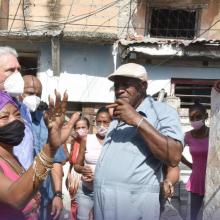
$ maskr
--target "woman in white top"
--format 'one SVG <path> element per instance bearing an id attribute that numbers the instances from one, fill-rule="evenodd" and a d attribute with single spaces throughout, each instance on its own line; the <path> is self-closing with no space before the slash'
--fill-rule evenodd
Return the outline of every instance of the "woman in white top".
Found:
<path id="1" fill-rule="evenodd" d="M 76 164 L 74 166 L 75 171 L 82 174 L 82 183 L 77 192 L 77 204 L 78 202 L 77 219 L 80 220 L 86 220 L 91 219 L 93 206 L 93 179 L 95 167 L 102 149 L 102 145 L 110 122 L 111 121 L 111 117 L 108 111 L 105 107 L 101 107 L 98 111 L 96 115 L 96 130 L 97 130 L 96 134 L 88 134 L 87 137 L 81 140 L 79 153 L 76 160 Z"/>

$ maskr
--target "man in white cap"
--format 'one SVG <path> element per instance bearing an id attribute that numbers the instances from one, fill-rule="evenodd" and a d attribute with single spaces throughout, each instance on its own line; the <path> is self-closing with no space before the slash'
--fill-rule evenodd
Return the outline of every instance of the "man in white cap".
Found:
<path id="1" fill-rule="evenodd" d="M 121 66 L 113 73 L 108 78 L 114 82 L 116 102 L 107 107 L 114 108 L 114 119 L 110 125 L 108 133 L 106 137 L 102 152 L 96 167 L 94 186 L 95 212 L 95 220 L 158 220 L 160 207 L 159 200 L 159 194 L 160 182 L 162 179 L 162 167 L 164 163 L 170 166 L 177 166 L 180 161 L 183 147 L 183 135 L 178 115 L 176 110 L 164 103 L 158 102 L 146 94 L 148 76 L 145 68 L 141 65 L 133 63 L 129 63 Z"/>

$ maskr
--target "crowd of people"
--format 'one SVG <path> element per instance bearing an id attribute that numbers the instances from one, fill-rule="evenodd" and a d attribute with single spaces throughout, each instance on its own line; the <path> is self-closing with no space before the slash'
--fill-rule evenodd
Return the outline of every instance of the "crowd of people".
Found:
<path id="1" fill-rule="evenodd" d="M 189 110 L 189 118 L 193 129 L 184 136 L 177 111 L 166 103 L 157 101 L 146 93 L 148 84 L 148 75 L 145 67 L 139 64 L 129 63 L 122 65 L 107 78 L 114 82 L 115 102 L 99 109 L 95 117 L 95 127 L 91 128 L 91 123 L 83 114 L 78 112 L 74 113 L 68 121 L 65 120 L 68 97 L 66 92 L 62 95 L 55 90 L 55 101 L 50 96 L 47 104 L 41 101 L 42 86 L 40 80 L 34 75 L 21 75 L 16 49 L 8 47 L 0 47 L 0 189 L 0 219 L 48 220 L 52 219 L 91 220 L 133 220 L 137 219 L 150 220 L 168 219 L 166 215 L 166 206 L 170 204 L 170 200 L 174 193 L 174 185 L 179 179 L 179 162 L 181 161 L 193 170 L 187 185 L 187 189 L 190 193 L 191 203 L 191 220 L 200 219 L 205 189 L 205 174 L 208 149 L 209 128 L 205 124 L 208 115 L 204 105 L 196 103 Z M 189 146 L 193 160 L 193 164 L 181 155 L 185 145 Z M 67 204 L 63 205 L 64 187 L 69 195 Z M 65 169 L 65 180 L 63 181 L 63 164 L 69 165 Z M 178 214 L 172 219 L 181 219 Z M 69 215 L 63 215 L 64 209 Z"/>

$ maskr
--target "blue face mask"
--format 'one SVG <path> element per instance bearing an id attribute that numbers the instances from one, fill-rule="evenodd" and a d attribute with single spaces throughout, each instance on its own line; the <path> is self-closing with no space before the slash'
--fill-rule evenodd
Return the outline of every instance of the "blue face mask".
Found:
<path id="1" fill-rule="evenodd" d="M 14 120 L 14 121 L 4 126 L 0 127 L 0 142 L 8 145 L 13 146 L 19 145 L 22 141 L 23 140 L 25 127 L 24 123 L 19 120 Z"/>

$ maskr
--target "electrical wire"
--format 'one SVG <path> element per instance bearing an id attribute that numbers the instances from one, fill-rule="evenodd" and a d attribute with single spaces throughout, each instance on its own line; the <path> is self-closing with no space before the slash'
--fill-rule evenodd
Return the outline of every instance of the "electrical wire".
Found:
<path id="1" fill-rule="evenodd" d="M 16 12 L 12 21 L 11 25 L 7 34 L 7 38 L 8 38 L 12 28 L 17 15 L 20 5 L 22 0 L 20 0 L 18 6 L 16 10 Z"/>
<path id="2" fill-rule="evenodd" d="M 64 24 L 63 28 L 61 32 L 65 31 L 64 30 L 70 15 L 73 5 L 75 1 L 76 0 L 72 0 L 72 2 L 67 16 L 66 21 Z"/>

